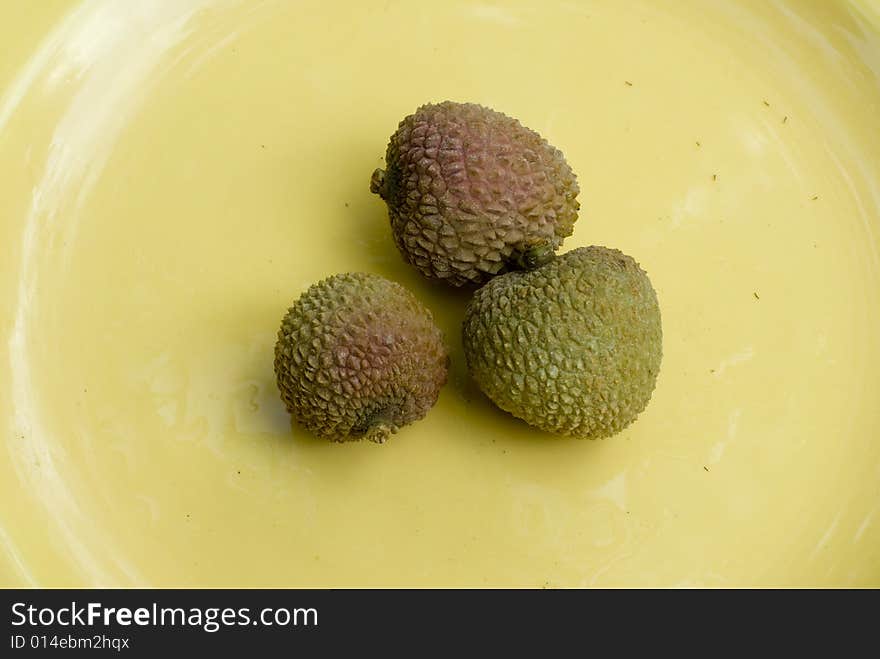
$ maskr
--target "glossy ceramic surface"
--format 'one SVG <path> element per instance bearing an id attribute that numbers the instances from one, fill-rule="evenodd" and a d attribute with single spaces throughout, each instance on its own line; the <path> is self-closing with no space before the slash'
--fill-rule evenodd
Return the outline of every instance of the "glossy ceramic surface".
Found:
<path id="1" fill-rule="evenodd" d="M 498 2 L 239 2 L 232 0 L 5 2 L 0 9 L 0 333 L 4 352 L 0 365 L 0 583 L 52 585 L 561 586 L 600 585 L 880 585 L 880 271 L 878 265 L 880 222 L 880 15 L 872 2 L 722 0 Z M 544 435 L 493 408 L 467 378 L 458 333 L 467 296 L 432 285 L 402 262 L 391 241 L 385 207 L 369 190 L 369 180 L 399 119 L 422 103 L 447 99 L 478 101 L 517 117 L 562 149 L 581 180 L 583 213 L 564 249 L 596 243 L 620 248 L 641 262 L 658 290 L 664 320 L 665 358 L 653 401 L 634 425 L 613 439 L 593 443 Z M 379 273 L 405 284 L 433 310 L 452 348 L 452 376 L 432 413 L 385 444 L 329 445 L 292 426 L 275 389 L 271 351 L 284 310 L 308 285 L 332 273 L 355 270 Z"/>

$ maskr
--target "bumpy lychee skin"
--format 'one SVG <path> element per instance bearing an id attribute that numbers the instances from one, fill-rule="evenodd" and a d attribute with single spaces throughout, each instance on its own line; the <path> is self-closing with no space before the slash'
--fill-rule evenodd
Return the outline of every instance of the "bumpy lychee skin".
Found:
<path id="1" fill-rule="evenodd" d="M 440 279 L 454 286 L 483 283 L 501 272 L 537 266 L 549 259 L 571 232 L 579 210 L 577 179 L 561 153 L 535 132 L 522 126 L 517 120 L 478 104 L 447 102 L 425 105 L 401 121 L 386 150 L 386 170 L 378 169 L 372 175 L 371 189 L 387 203 L 394 239 L 404 258 L 428 277 Z"/>
<path id="2" fill-rule="evenodd" d="M 543 430 L 560 434 L 595 439 L 613 435 L 632 423 L 646 407 L 654 389 L 662 358 L 661 316 L 656 295 L 647 276 L 634 260 L 617 250 L 589 246 L 573 250 L 530 272 L 514 272 L 495 278 L 477 292 L 467 308 L 463 328 L 463 342 L 469 370 L 482 391 L 502 409 Z"/>
<path id="3" fill-rule="evenodd" d="M 283 319 L 276 344 L 274 365 L 281 397 L 290 413 L 306 428 L 315 434 L 336 441 L 367 439 L 381 444 L 402 426 L 422 418 L 435 403 L 447 378 L 448 354 L 441 334 L 428 310 L 408 291 L 398 284 L 372 274 L 350 273 L 336 275 L 313 285 L 294 303 Z"/>

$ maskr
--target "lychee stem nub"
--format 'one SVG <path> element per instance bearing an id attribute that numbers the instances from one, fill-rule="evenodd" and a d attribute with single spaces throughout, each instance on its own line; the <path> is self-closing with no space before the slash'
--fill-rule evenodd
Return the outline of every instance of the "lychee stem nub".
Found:
<path id="1" fill-rule="evenodd" d="M 378 167 L 373 173 L 371 178 L 370 189 L 372 193 L 377 194 L 383 199 L 386 199 L 385 188 L 385 180 L 386 178 L 385 171 Z"/>

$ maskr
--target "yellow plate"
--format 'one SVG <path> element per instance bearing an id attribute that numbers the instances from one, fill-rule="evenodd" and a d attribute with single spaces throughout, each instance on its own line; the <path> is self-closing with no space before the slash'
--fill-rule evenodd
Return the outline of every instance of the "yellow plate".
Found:
<path id="1" fill-rule="evenodd" d="M 611 585 L 880 585 L 880 271 L 877 264 L 880 223 L 880 12 L 873 2 L 708 0 L 601 2 L 373 2 L 189 0 L 4 3 L 0 15 L 0 246 L 1 397 L 5 450 L 0 458 L 0 583 L 49 585 L 554 586 Z M 664 319 L 665 357 L 654 399 L 635 424 L 616 438 L 597 442 L 552 438 L 494 409 L 467 378 L 458 333 L 466 296 L 429 284 L 402 262 L 390 238 L 385 206 L 369 192 L 369 180 L 399 119 L 425 101 L 448 99 L 478 101 L 519 118 L 562 149 L 582 181 L 583 213 L 564 249 L 595 243 L 618 247 L 641 261 L 658 289 Z M 285 309 L 308 285 L 335 272 L 359 270 L 383 274 L 408 286 L 434 311 L 451 345 L 454 367 L 435 409 L 384 445 L 329 445 L 290 425 L 275 388 L 271 357 L 277 328 Z"/>

